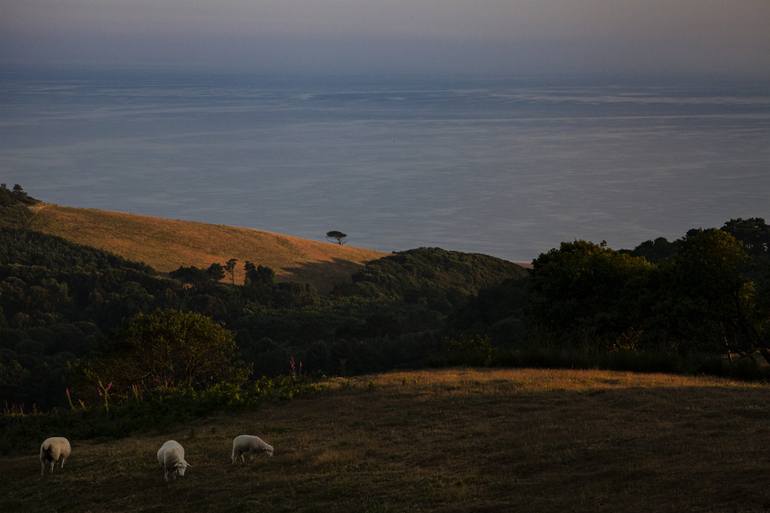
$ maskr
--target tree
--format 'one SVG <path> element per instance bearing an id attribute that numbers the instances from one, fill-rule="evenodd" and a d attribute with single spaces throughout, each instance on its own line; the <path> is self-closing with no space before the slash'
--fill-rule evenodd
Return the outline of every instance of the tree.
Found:
<path id="1" fill-rule="evenodd" d="M 672 257 L 676 254 L 680 241 L 669 242 L 668 240 L 662 237 L 651 240 L 645 241 L 630 252 L 632 255 L 646 258 L 648 261 L 656 263 L 660 262 Z"/>
<path id="2" fill-rule="evenodd" d="M 528 309 L 529 316 L 536 326 L 559 339 L 598 345 L 608 348 L 616 347 L 620 341 L 625 341 L 630 334 L 637 333 L 646 317 L 647 303 L 650 297 L 647 285 L 655 266 L 643 258 L 620 252 L 585 241 L 576 241 L 569 243 L 562 243 L 559 249 L 553 249 L 541 255 L 535 260 L 529 288 Z"/>
<path id="3" fill-rule="evenodd" d="M 333 230 L 326 233 L 326 237 L 330 239 L 335 239 L 339 245 L 343 245 L 343 241 L 347 236 L 348 235 L 340 231 Z"/>
<path id="4" fill-rule="evenodd" d="M 244 285 L 248 283 L 250 273 L 256 270 L 256 265 L 250 261 L 248 261 L 248 260 L 244 262 Z"/>
<path id="5" fill-rule="evenodd" d="M 248 260 L 244 265 L 245 274 L 244 285 L 250 287 L 273 286 L 275 278 L 275 273 L 271 268 L 261 265 L 257 266 Z"/>
<path id="6" fill-rule="evenodd" d="M 244 369 L 235 364 L 237 348 L 232 333 L 202 314 L 172 310 L 159 310 L 149 314 L 140 314 L 129 321 L 121 336 L 118 351 L 113 357 L 94 368 L 95 374 L 122 387 L 140 385 L 146 389 L 177 387 L 205 387 L 218 382 L 235 380 L 242 377 Z"/>
<path id="7" fill-rule="evenodd" d="M 38 201 L 31 197 L 26 193 L 21 185 L 15 184 L 13 187 L 12 192 L 10 192 L 14 199 L 20 203 L 29 205 L 37 203 Z M 4 187 L 2 191 L 7 192 L 7 187 Z"/>
<path id="8" fill-rule="evenodd" d="M 169 273 L 171 277 L 184 283 L 192 285 L 196 287 L 201 287 L 208 283 L 211 278 L 211 274 L 210 270 L 199 269 L 194 266 L 187 267 L 183 266 Z"/>
<path id="9" fill-rule="evenodd" d="M 723 225 L 722 230 L 728 232 L 738 240 L 744 247 L 747 253 L 754 255 L 766 255 L 770 254 L 770 226 L 768 226 L 763 218 L 753 218 L 745 219 L 740 218 L 736 219 L 732 219 Z"/>
<path id="10" fill-rule="evenodd" d="M 0 190 L 0 227 L 19 228 L 25 230 L 29 230 L 33 229 L 36 217 L 33 211 L 28 207 L 38 202 L 26 194 L 21 186 L 17 184 L 10 191 L 4 183 Z"/>
<path id="11" fill-rule="evenodd" d="M 770 360 L 770 352 L 763 348 L 757 324 L 756 292 L 754 283 L 745 276 L 743 272 L 748 261 L 748 256 L 742 244 L 726 231 L 714 229 L 702 230 L 692 230 L 682 239 L 680 249 L 667 268 L 670 299 L 666 311 L 679 338 L 689 340 L 692 346 L 701 349 L 746 354 L 759 350 Z"/>
<path id="12" fill-rule="evenodd" d="M 218 282 L 222 280 L 226 276 L 225 269 L 221 264 L 217 263 L 212 263 L 207 270 L 208 275 L 213 281 Z"/>
<path id="13" fill-rule="evenodd" d="M 230 274 L 232 284 L 235 285 L 235 271 L 238 260 L 234 258 L 231 258 L 226 262 L 225 267 L 226 271 Z"/>
<path id="14" fill-rule="evenodd" d="M 245 273 L 244 286 L 241 292 L 245 298 L 263 305 L 272 304 L 273 301 L 275 281 L 275 273 L 271 268 L 261 265 L 257 266 L 251 262 L 247 261 L 244 266 Z"/>

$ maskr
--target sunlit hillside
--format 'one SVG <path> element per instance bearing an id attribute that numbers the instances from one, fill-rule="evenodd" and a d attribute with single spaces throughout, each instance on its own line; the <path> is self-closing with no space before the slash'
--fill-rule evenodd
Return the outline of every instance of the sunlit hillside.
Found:
<path id="1" fill-rule="evenodd" d="M 346 280 L 365 262 L 385 256 L 383 252 L 326 242 L 309 240 L 282 234 L 245 228 L 168 219 L 93 209 L 70 208 L 52 204 L 42 204 L 34 207 L 36 213 L 34 228 L 82 244 L 105 250 L 135 261 L 141 261 L 160 271 L 168 272 L 183 266 L 207 267 L 214 262 L 223 263 L 232 258 L 238 259 L 239 263 L 235 278 L 237 284 L 243 281 L 242 263 L 248 261 L 273 268 L 279 279 L 311 283 L 321 290 L 328 290 L 336 283 Z"/>

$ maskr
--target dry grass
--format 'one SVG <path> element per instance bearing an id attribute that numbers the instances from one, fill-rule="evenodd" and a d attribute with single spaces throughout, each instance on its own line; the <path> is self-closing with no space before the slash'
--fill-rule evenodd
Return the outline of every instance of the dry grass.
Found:
<path id="1" fill-rule="evenodd" d="M 275 233 L 244 228 L 167 219 L 91 209 L 70 208 L 51 204 L 36 205 L 35 227 L 44 232 L 62 237 L 73 242 L 106 250 L 132 260 L 143 262 L 160 271 L 169 272 L 183 266 L 207 267 L 214 262 L 222 263 L 233 257 L 240 261 L 236 279 L 239 284 L 243 281 L 242 263 L 247 260 L 273 268 L 280 279 L 311 283 L 323 291 L 329 290 L 334 284 L 347 279 L 363 263 L 386 255 L 381 252 L 326 242 L 314 241 Z"/>
<path id="2" fill-rule="evenodd" d="M 484 512 L 519 511 L 537 512 L 596 511 L 602 512 L 765 511 L 770 507 L 769 387 L 714 379 L 593 371 L 506 370 L 450 370 L 392 373 L 348 380 L 332 379 L 319 395 L 245 414 L 208 419 L 172 432 L 108 442 L 73 442 L 73 459 L 63 473 L 39 480 L 36 455 L 0 459 L 0 511 L 204 511 L 394 512 L 399 511 Z M 168 437 L 183 442 L 193 467 L 185 478 L 165 485 L 154 462 L 154 451 Z M 229 465 L 229 441 L 239 433 L 259 433 L 276 446 L 275 458 L 261 458 L 246 467 Z"/>

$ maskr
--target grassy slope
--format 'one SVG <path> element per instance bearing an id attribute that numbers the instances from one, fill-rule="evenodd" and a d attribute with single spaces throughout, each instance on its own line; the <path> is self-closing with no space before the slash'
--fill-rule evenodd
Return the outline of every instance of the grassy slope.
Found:
<path id="1" fill-rule="evenodd" d="M 169 272 L 183 265 L 206 267 L 214 262 L 222 263 L 233 257 L 240 261 L 236 281 L 242 282 L 242 262 L 247 260 L 273 268 L 280 279 L 312 283 L 321 290 L 327 290 L 335 283 L 346 280 L 364 262 L 385 256 L 382 252 L 309 240 L 280 234 L 243 228 L 167 219 L 91 209 L 70 208 L 51 204 L 44 204 L 34 207 L 36 214 L 34 227 L 44 232 L 62 237 L 71 241 L 105 250 L 135 261 L 141 261 L 160 271 Z"/>
<path id="2" fill-rule="evenodd" d="M 264 511 L 335 512 L 441 511 L 446 512 L 552 511 L 661 512 L 700 511 L 763 511 L 770 506 L 770 452 L 767 422 L 769 416 L 768 387 L 713 379 L 591 371 L 506 370 L 400 372 L 330 383 L 328 392 L 284 404 L 270 405 L 256 412 L 213 418 L 171 432 L 107 442 L 74 442 L 72 459 L 63 472 L 40 480 L 36 455 L 0 459 L 0 511 L 203 511 L 226 512 Z M 274 459 L 263 457 L 245 467 L 229 465 L 229 443 L 232 435 L 257 432 L 277 447 Z M 155 462 L 155 450 L 168 437 L 184 444 L 192 467 L 186 477 L 165 485 Z"/>

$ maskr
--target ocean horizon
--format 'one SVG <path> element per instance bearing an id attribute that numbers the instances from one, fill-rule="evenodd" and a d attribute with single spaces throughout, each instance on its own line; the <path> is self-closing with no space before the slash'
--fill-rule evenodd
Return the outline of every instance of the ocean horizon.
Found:
<path id="1" fill-rule="evenodd" d="M 256 228 L 320 240 L 329 229 L 347 232 L 350 244 L 389 251 L 424 246 L 485 253 L 517 261 L 528 260 L 566 240 L 588 239 L 621 249 L 658 236 L 677 238 L 690 228 L 718 226 L 735 217 L 770 217 L 770 88 L 767 83 L 737 82 L 714 83 L 688 79 L 643 82 L 517 79 L 332 77 L 270 78 L 232 74 L 147 72 L 74 73 L 0 73 L 0 182 L 20 183 L 34 196 L 53 203 Z"/>

